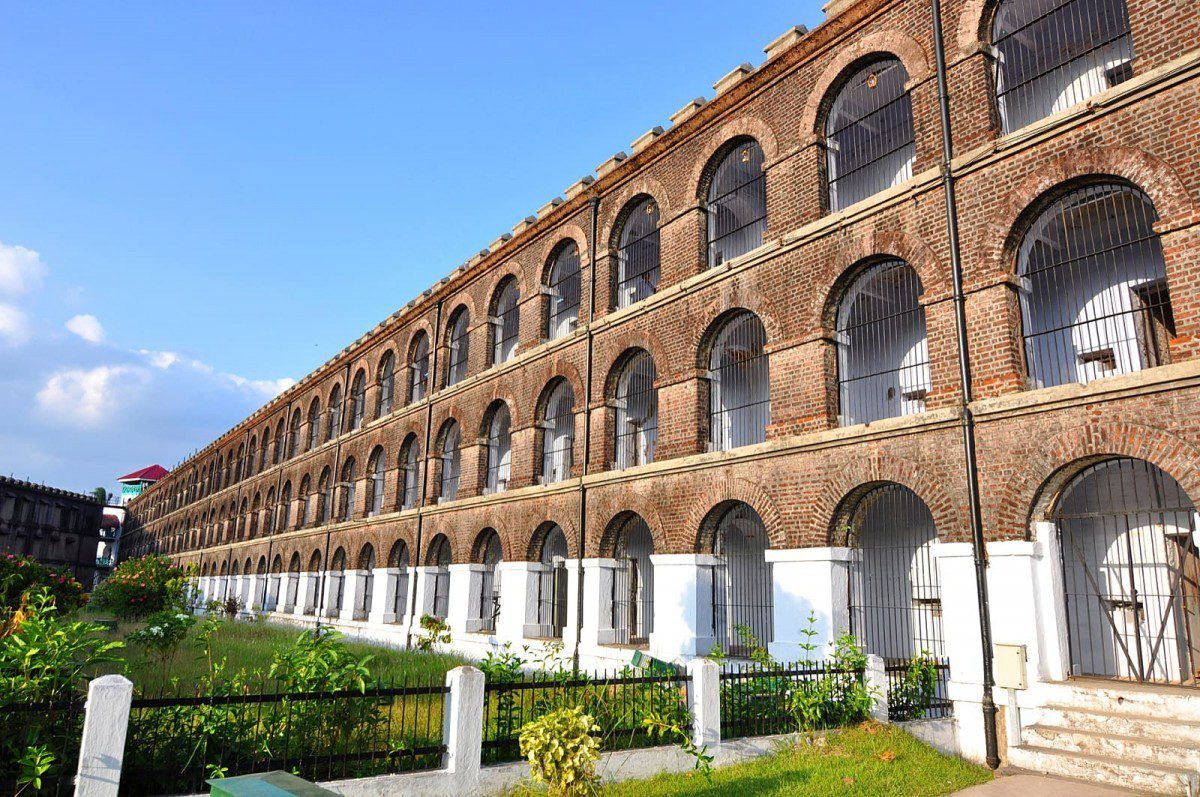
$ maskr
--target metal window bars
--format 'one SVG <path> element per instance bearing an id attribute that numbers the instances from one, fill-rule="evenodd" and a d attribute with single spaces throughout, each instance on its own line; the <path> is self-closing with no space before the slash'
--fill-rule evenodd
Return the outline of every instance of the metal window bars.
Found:
<path id="1" fill-rule="evenodd" d="M 451 318 L 447 338 L 447 373 L 446 382 L 448 386 L 456 384 L 466 377 L 469 358 L 469 310 L 465 307 L 460 307 Z"/>
<path id="2" fill-rule="evenodd" d="M 1088 466 L 1066 485 L 1050 516 L 1057 524 L 1061 551 L 1071 669 L 1071 675 L 1194 686 L 1200 685 L 1200 557 L 1196 535 L 1200 523 L 1195 506 L 1175 479 L 1144 459 L 1113 458 Z"/>
<path id="3" fill-rule="evenodd" d="M 358 564 L 359 576 L 362 580 L 358 604 L 355 608 L 358 616 L 365 620 L 370 611 L 372 603 L 374 587 L 374 581 L 375 557 L 374 548 L 368 544 L 365 550 L 365 556 L 361 556 Z"/>
<path id="4" fill-rule="evenodd" d="M 743 503 L 737 503 L 724 511 L 717 524 L 710 543 L 714 562 L 711 566 L 713 637 L 729 656 L 749 656 L 755 647 L 769 644 L 774 638 L 773 590 L 772 571 L 764 553 L 770 546 L 763 521 L 751 507 Z"/>
<path id="5" fill-rule="evenodd" d="M 369 515 L 373 516 L 382 513 L 384 494 L 386 464 L 382 449 L 373 455 L 371 463 L 371 493 Z"/>
<path id="6" fill-rule="evenodd" d="M 552 340 L 570 334 L 578 324 L 581 293 L 580 256 L 575 242 L 568 242 L 558 248 L 548 274 L 546 288 L 549 298 L 546 337 Z"/>
<path id="7" fill-rule="evenodd" d="M 1133 44 L 1125 0 L 1004 0 L 997 8 L 992 24 L 992 54 L 994 58 L 996 100 L 1003 132 L 1008 133 L 1075 105 L 1132 77 Z"/>
<path id="8" fill-rule="evenodd" d="M 418 441 L 414 436 L 406 442 L 402 452 L 401 468 L 402 472 L 402 478 L 401 509 L 412 509 L 418 505 L 420 490 L 420 453 Z"/>
<path id="9" fill-rule="evenodd" d="M 659 225 L 660 217 L 658 203 L 646 196 L 629 213 L 622 226 L 617 253 L 616 308 L 624 308 L 655 293 L 659 279 L 661 254 Z"/>
<path id="10" fill-rule="evenodd" d="M 350 411 L 351 417 L 350 432 L 361 428 L 365 416 L 366 396 L 366 372 L 360 369 L 356 374 L 352 383 L 350 397 Z"/>
<path id="11" fill-rule="evenodd" d="M 502 546 L 498 534 L 494 531 L 488 530 L 480 548 L 480 562 L 483 566 L 479 574 L 476 593 L 472 602 L 472 610 L 474 618 L 478 624 L 478 631 L 485 633 L 494 633 L 500 609 L 500 585 L 497 575 L 497 566 L 502 559 Z"/>
<path id="12" fill-rule="evenodd" d="M 761 322 L 753 313 L 741 312 L 725 321 L 716 336 L 710 354 L 709 368 L 710 408 L 709 427 L 710 449 L 720 451 L 763 442 L 766 438 L 766 429 L 770 421 L 770 386 L 768 357 L 764 351 L 766 336 Z"/>
<path id="13" fill-rule="evenodd" d="M 763 150 L 757 141 L 748 140 L 734 146 L 722 159 L 715 170 L 709 187 L 705 206 L 707 221 L 708 265 L 714 268 L 762 245 L 766 227 L 767 208 Z"/>
<path id="14" fill-rule="evenodd" d="M 456 500 L 459 486 L 461 465 L 460 439 L 461 435 L 458 422 L 451 422 L 445 432 L 442 444 L 441 463 L 441 474 L 439 492 L 439 500 L 448 501 Z"/>
<path id="15" fill-rule="evenodd" d="M 336 385 L 330 395 L 328 412 L 329 414 L 329 422 L 327 426 L 326 437 L 327 441 L 332 440 L 341 433 L 342 414 L 341 399 L 341 390 L 340 385 Z"/>
<path id="16" fill-rule="evenodd" d="M 906 87 L 908 74 L 899 60 L 890 57 L 877 60 L 858 69 L 841 88 L 832 103 L 825 124 L 826 173 L 830 211 L 837 211 L 911 178 L 915 156 L 915 139 L 910 96 Z"/>
<path id="17" fill-rule="evenodd" d="M 409 554 L 407 545 L 402 540 L 395 543 L 389 555 L 388 566 L 396 572 L 388 577 L 394 579 L 393 605 L 394 622 L 402 622 L 407 615 L 409 580 Z"/>
<path id="18" fill-rule="evenodd" d="M 389 352 L 384 358 L 380 365 L 378 404 L 377 417 L 383 417 L 391 412 L 394 399 L 395 379 L 395 357 Z"/>
<path id="19" fill-rule="evenodd" d="M 917 414 L 925 411 L 925 401 L 931 387 L 930 368 L 924 308 L 918 303 L 922 288 L 915 270 L 902 260 L 888 260 L 871 267 L 853 282 L 839 308 L 837 322 L 839 420 L 842 425 L 871 422 L 885 418 Z"/>
<path id="20" fill-rule="evenodd" d="M 612 575 L 612 587 L 610 605 L 610 626 L 617 644 L 646 645 L 654 624 L 654 611 L 653 565 L 650 558 L 653 553 L 653 541 L 648 525 L 640 516 L 634 515 L 625 521 L 617 535 L 614 548 L 615 568 Z"/>
<path id="21" fill-rule="evenodd" d="M 573 449 L 575 434 L 574 397 L 571 384 L 564 379 L 555 384 L 545 402 L 542 426 L 542 464 L 541 473 L 542 483 L 549 484 L 565 480 L 570 477 L 573 460 Z"/>
<path id="22" fill-rule="evenodd" d="M 658 431 L 658 404 L 657 389 L 654 384 L 657 377 L 655 365 L 648 351 L 639 350 L 625 362 L 617 378 L 614 399 L 614 468 L 621 469 L 647 464 L 654 461 Z"/>
<path id="23" fill-rule="evenodd" d="M 315 449 L 320 443 L 320 438 L 321 412 L 319 399 L 314 399 L 310 405 L 308 415 L 308 427 L 307 450 Z"/>
<path id="24" fill-rule="evenodd" d="M 568 596 L 568 575 L 565 562 L 568 552 L 566 535 L 556 523 L 547 531 L 541 547 L 540 560 L 541 569 L 537 581 L 537 621 L 539 637 L 557 639 L 561 638 L 565 627 Z"/>
<path id="25" fill-rule="evenodd" d="M 430 361 L 429 338 L 422 332 L 420 332 L 412 348 L 412 356 L 409 365 L 409 403 L 421 401 L 425 396 L 428 389 Z"/>
<path id="26" fill-rule="evenodd" d="M 1056 200 L 1037 218 L 1025 236 L 1018 251 L 1018 270 L 1025 355 L 1029 378 L 1036 388 L 1076 382 L 1085 383 L 1107 376 L 1129 373 L 1168 362 L 1168 344 L 1175 332 L 1161 243 L 1152 225 L 1158 219 L 1149 197 L 1135 187 L 1118 183 L 1099 183 L 1076 189 Z"/>
<path id="27" fill-rule="evenodd" d="M 506 489 L 510 477 L 511 459 L 511 418 L 507 405 L 500 403 L 493 408 L 488 425 L 486 444 L 486 465 L 484 490 L 487 494 L 501 492 Z"/>
<path id="28" fill-rule="evenodd" d="M 433 580 L 432 591 L 433 604 L 430 608 L 430 612 L 433 616 L 444 619 L 448 613 L 449 591 L 449 572 L 448 568 L 452 560 L 449 540 L 443 535 L 439 534 L 433 541 L 427 560 L 428 564 L 426 571 L 427 576 Z"/>
<path id="29" fill-rule="evenodd" d="M 519 337 L 519 290 L 515 279 L 510 278 L 502 284 L 494 301 L 494 315 L 489 320 L 492 326 L 492 364 L 499 364 L 511 359 L 515 354 Z"/>

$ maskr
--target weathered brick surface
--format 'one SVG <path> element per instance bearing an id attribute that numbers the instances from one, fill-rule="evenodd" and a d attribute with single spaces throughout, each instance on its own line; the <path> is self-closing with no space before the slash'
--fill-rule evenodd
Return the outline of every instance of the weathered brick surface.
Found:
<path id="1" fill-rule="evenodd" d="M 556 523 L 591 556 L 601 552 L 615 521 L 632 510 L 647 520 L 659 552 L 693 551 L 706 519 L 727 500 L 746 501 L 762 515 L 774 547 L 839 544 L 849 498 L 880 481 L 908 485 L 928 504 L 943 539 L 968 536 L 952 282 L 939 171 L 940 141 L 928 2 L 860 0 L 488 255 L 466 265 L 176 470 L 132 505 L 138 524 L 124 550 L 163 549 L 205 566 L 308 562 L 342 547 L 353 562 L 369 542 L 381 563 L 399 539 L 411 549 L 445 533 L 456 561 L 467 561 L 482 529 L 497 530 L 507 559 L 535 556 L 546 523 Z M 1104 96 L 1008 137 L 999 137 L 985 46 L 993 5 L 983 0 L 953 0 L 944 4 L 961 240 L 986 535 L 1020 539 L 1065 479 L 1089 458 L 1112 454 L 1142 457 L 1163 467 L 1200 500 L 1197 349 L 1200 345 L 1200 127 L 1200 15 L 1189 1 L 1131 0 L 1135 79 Z M 1097 174 L 1127 180 L 1144 190 L 1156 205 L 1178 335 L 1170 343 L 1173 364 L 1090 388 L 1026 391 L 1013 258 L 1021 231 L 1054 190 Z M 924 416 L 838 430 L 833 324 L 839 299 L 861 267 L 888 256 L 911 263 L 922 283 L 933 384 Z M 892 53 L 908 70 L 916 133 L 914 179 L 835 216 L 827 214 L 820 141 L 825 109 L 846 71 L 875 53 Z M 717 322 L 739 307 L 756 312 L 766 329 L 771 372 L 771 423 L 766 444 L 721 454 L 706 453 L 708 347 Z M 747 136 L 759 141 L 766 157 L 767 245 L 729 266 L 707 271 L 702 200 L 715 160 Z M 649 351 L 657 367 L 660 429 L 656 464 L 622 473 L 612 473 L 614 371 L 633 348 Z M 623 212 L 644 195 L 653 197 L 660 209 L 662 262 L 658 296 L 622 311 L 613 311 L 615 253 Z M 366 424 L 273 466 L 278 429 L 298 416 L 304 441 L 310 404 L 344 390 L 361 368 L 368 377 Z M 538 397 L 559 376 L 570 383 L 577 402 L 573 479 L 557 485 L 539 486 Z M 417 334 L 444 341 L 446 324 L 459 306 L 470 316 L 469 376 L 446 388 L 446 350 L 437 347 L 432 399 L 409 405 L 407 360 Z M 565 339 L 543 342 L 548 299 L 541 289 L 551 252 L 568 238 L 578 246 L 582 265 L 581 328 Z M 337 475 L 352 456 L 360 479 L 351 522 L 297 528 L 298 487 L 306 476 L 315 489 L 325 468 Z M 485 411 L 497 399 L 507 403 L 513 420 L 512 478 L 508 493 L 482 497 Z M 492 367 L 489 320 L 497 287 L 508 276 L 521 287 L 520 338 L 516 360 Z M 409 435 L 436 456 L 421 468 L 429 488 L 423 508 L 399 512 L 399 451 Z M 462 426 L 462 471 L 458 502 L 437 503 L 439 432 L 452 417 Z M 245 517 L 291 483 L 291 525 L 271 535 Z M 378 447 L 388 462 L 383 513 L 367 519 L 366 463 Z M 394 411 L 376 420 L 379 366 L 389 352 L 397 359 Z M 586 523 L 580 528 L 585 412 L 592 419 Z M 227 463 L 270 440 L 265 469 L 255 459 L 239 481 Z M 596 317 L 586 324 L 594 281 Z M 592 200 L 598 200 L 594 257 Z"/>

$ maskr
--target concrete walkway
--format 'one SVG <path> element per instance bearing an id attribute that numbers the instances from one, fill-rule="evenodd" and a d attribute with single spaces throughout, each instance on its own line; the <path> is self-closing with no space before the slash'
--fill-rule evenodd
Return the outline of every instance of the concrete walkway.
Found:
<path id="1" fill-rule="evenodd" d="M 964 797 L 1126 797 L 1143 793 L 1072 780 L 1063 779 L 1031 773 L 1015 773 L 1010 775 L 1003 775 L 990 782 L 969 788 L 955 793 Z"/>

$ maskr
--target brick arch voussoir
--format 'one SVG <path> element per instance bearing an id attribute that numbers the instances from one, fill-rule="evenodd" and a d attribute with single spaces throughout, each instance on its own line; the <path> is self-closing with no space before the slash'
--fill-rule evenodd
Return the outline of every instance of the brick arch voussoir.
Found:
<path id="1" fill-rule="evenodd" d="M 866 35 L 848 46 L 840 48 L 817 80 L 801 114 L 800 130 L 802 136 L 819 136 L 820 111 L 830 90 L 849 67 L 864 57 L 877 53 L 888 53 L 899 59 L 907 72 L 910 84 L 925 80 L 932 74 L 929 57 L 922 45 L 910 36 L 898 30 L 883 30 Z"/>
<path id="2" fill-rule="evenodd" d="M 825 480 L 814 502 L 812 514 L 813 522 L 817 524 L 817 537 L 824 539 L 827 545 L 842 546 L 846 544 L 838 523 L 839 515 L 852 510 L 846 501 L 866 494 L 865 488 L 891 483 L 900 485 L 912 491 L 930 510 L 939 539 L 953 539 L 966 525 L 966 517 L 945 489 L 943 480 L 945 475 L 915 461 L 874 455 L 847 462 Z"/>
<path id="3" fill-rule="evenodd" d="M 655 367 L 659 379 L 672 372 L 674 363 L 670 361 L 668 353 L 658 336 L 641 329 L 627 328 L 607 340 L 604 349 L 597 358 L 600 373 L 604 375 L 604 384 L 607 392 L 611 387 L 618 366 L 624 362 L 625 355 L 632 350 L 640 349 L 649 353 Z"/>
<path id="4" fill-rule="evenodd" d="M 748 505 L 759 515 L 765 527 L 771 548 L 780 549 L 791 547 L 792 541 L 776 501 L 760 484 L 741 478 L 718 478 L 711 479 L 700 492 L 705 497 L 703 501 L 694 502 L 680 531 L 680 542 L 688 553 L 697 551 L 703 526 L 713 511 L 723 504 L 738 502 Z"/>
<path id="5" fill-rule="evenodd" d="M 585 396 L 583 378 L 578 369 L 573 363 L 562 357 L 543 358 L 534 383 L 537 387 L 537 401 L 539 408 L 547 393 L 547 389 L 552 382 L 559 378 L 565 379 L 571 386 L 573 393 L 576 407 L 581 407 Z"/>
<path id="6" fill-rule="evenodd" d="M 700 198 L 706 174 L 712 163 L 713 159 L 731 140 L 742 137 L 749 137 L 755 139 L 763 150 L 764 161 L 769 165 L 779 157 L 778 139 L 772 127 L 760 118 L 749 115 L 743 115 L 730 120 L 716 130 L 709 134 L 702 149 L 702 155 L 695 164 L 688 184 L 689 198 L 693 199 Z"/>
<path id="7" fill-rule="evenodd" d="M 614 226 L 631 201 L 636 197 L 644 195 L 651 197 L 658 205 L 660 222 L 669 218 L 672 207 L 670 196 L 665 186 L 653 177 L 643 175 L 625 184 L 619 192 L 606 198 L 605 208 L 600 226 L 600 241 L 613 245 Z"/>
<path id="8" fill-rule="evenodd" d="M 611 526 L 619 516 L 628 513 L 635 513 L 645 521 L 650 531 L 655 553 L 681 552 L 673 548 L 662 519 L 657 496 L 640 491 L 608 491 L 590 501 L 588 528 L 593 530 L 585 546 L 585 555 L 592 557 L 600 556 L 601 546 L 607 539 Z"/>
<path id="9" fill-rule="evenodd" d="M 955 42 L 961 55 L 970 55 L 981 42 L 985 15 L 996 4 L 998 0 L 966 0 L 963 4 L 959 13 Z"/>
<path id="10" fill-rule="evenodd" d="M 687 331 L 688 350 L 693 353 L 696 368 L 707 368 L 705 349 L 718 329 L 718 325 L 735 310 L 747 310 L 755 314 L 763 325 L 766 335 L 766 347 L 768 351 L 785 340 L 783 326 L 779 319 L 785 317 L 777 310 L 775 300 L 752 288 L 742 288 L 731 281 L 727 281 L 720 286 L 719 293 L 707 300 L 700 313 L 690 314 L 688 318 L 695 319 Z"/>
<path id="11" fill-rule="evenodd" d="M 589 246 L 587 237 L 581 227 L 571 222 L 558 227 L 554 234 L 544 237 L 537 250 L 539 267 L 537 271 L 539 278 L 539 285 L 545 282 L 548 275 L 551 264 L 550 258 L 554 251 L 565 241 L 570 240 L 575 242 L 580 260 L 580 267 L 584 269 L 589 263 Z"/>

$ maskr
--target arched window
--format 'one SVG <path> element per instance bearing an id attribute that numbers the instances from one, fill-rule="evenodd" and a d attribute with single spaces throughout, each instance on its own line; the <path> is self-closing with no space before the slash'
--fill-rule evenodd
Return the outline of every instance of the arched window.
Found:
<path id="1" fill-rule="evenodd" d="M 391 412 L 394 398 L 395 378 L 395 356 L 388 351 L 381 360 L 378 371 L 378 399 L 376 417 L 383 417 Z"/>
<path id="2" fill-rule="evenodd" d="M 341 433 L 342 413 L 342 393 L 340 385 L 335 385 L 330 394 L 328 410 L 329 420 L 327 427 L 326 440 L 332 440 Z"/>
<path id="3" fill-rule="evenodd" d="M 350 404 L 350 432 L 361 428 L 365 413 L 366 399 L 366 373 L 361 368 L 355 375 L 351 385 L 351 391 L 349 396 Z"/>
<path id="4" fill-rule="evenodd" d="M 244 452 L 244 444 L 238 444 L 237 453 L 233 463 L 234 469 L 234 475 L 233 479 L 235 483 L 240 482 L 243 476 Z"/>
<path id="5" fill-rule="evenodd" d="M 574 399 L 572 387 L 566 379 L 559 378 L 551 386 L 542 401 L 542 417 L 539 424 L 541 433 L 542 451 L 541 480 L 545 485 L 565 480 L 570 477 L 573 460 L 573 450 L 575 434 Z"/>
<path id="6" fill-rule="evenodd" d="M 289 479 L 284 485 L 280 495 L 279 518 L 278 527 L 281 531 L 285 531 L 289 528 L 291 519 L 292 485 Z"/>
<path id="7" fill-rule="evenodd" d="M 263 431 L 261 446 L 259 450 L 258 463 L 258 471 L 261 472 L 267 467 L 269 442 L 271 435 L 271 429 L 269 425 Z"/>
<path id="8" fill-rule="evenodd" d="M 568 600 L 568 576 L 565 561 L 568 555 L 568 547 L 565 534 L 558 524 L 550 524 L 543 537 L 538 557 L 541 568 L 539 572 L 537 604 L 539 637 L 557 639 L 561 638 L 566 624 L 566 611 Z"/>
<path id="9" fill-rule="evenodd" d="M 327 577 L 329 581 L 330 600 L 328 605 L 331 607 L 330 616 L 339 616 L 343 607 L 345 582 L 346 554 L 344 548 L 339 546 L 334 554 Z"/>
<path id="10" fill-rule="evenodd" d="M 263 518 L 263 530 L 265 534 L 272 534 L 275 530 L 276 508 L 276 503 L 275 488 L 271 486 L 268 490 L 264 507 L 265 511 Z"/>
<path id="11" fill-rule="evenodd" d="M 764 553 L 770 546 L 763 520 L 754 509 L 745 503 L 733 501 L 718 506 L 702 524 L 700 550 L 713 555 L 712 575 L 713 637 L 724 650 L 733 655 L 749 656 L 755 647 L 768 645 L 773 639 L 774 626 L 772 573 Z"/>
<path id="12" fill-rule="evenodd" d="M 339 516 L 339 520 L 346 521 L 352 519 L 356 506 L 356 489 L 357 485 L 356 462 L 352 456 L 344 463 L 341 474 Z"/>
<path id="13" fill-rule="evenodd" d="M 384 451 L 382 447 L 376 447 L 370 456 L 368 468 L 370 483 L 370 490 L 367 516 L 374 516 L 382 513 L 384 495 L 386 462 Z"/>
<path id="14" fill-rule="evenodd" d="M 297 455 L 301 450 L 301 412 L 297 408 L 292 415 L 287 442 L 287 456 L 289 459 Z"/>
<path id="15" fill-rule="evenodd" d="M 370 611 L 372 605 L 374 586 L 374 572 L 376 561 L 375 552 L 372 544 L 368 543 L 363 546 L 359 555 L 357 568 L 360 575 L 361 592 L 355 607 L 355 616 L 359 619 L 366 619 Z"/>
<path id="16" fill-rule="evenodd" d="M 245 539 L 247 522 L 249 511 L 249 498 L 243 498 L 241 504 L 240 510 L 236 522 L 236 540 L 240 541 Z"/>
<path id="17" fill-rule="evenodd" d="M 460 448 L 461 434 L 458 423 L 450 419 L 442 428 L 440 445 L 441 471 L 439 489 L 439 501 L 453 501 L 457 499 L 461 469 L 461 452 Z"/>
<path id="18" fill-rule="evenodd" d="M 301 568 L 302 564 L 299 552 L 293 552 L 292 556 L 289 562 L 288 571 L 289 575 L 285 595 L 284 609 L 295 609 L 298 596 Z"/>
<path id="19" fill-rule="evenodd" d="M 841 302 L 837 316 L 839 415 L 841 426 L 924 412 L 926 397 L 931 387 L 930 369 L 924 307 L 920 305 L 921 283 L 914 269 L 902 260 L 887 260 L 871 267 L 853 281 Z"/>
<path id="20" fill-rule="evenodd" d="M 574 241 L 565 241 L 554 250 L 546 279 L 546 288 L 549 299 L 547 318 L 546 337 L 551 340 L 570 334 L 578 324 L 581 290 L 580 265 L 580 257 L 577 246 Z"/>
<path id="21" fill-rule="evenodd" d="M 709 358 L 710 417 L 709 421 L 710 449 L 722 451 L 762 442 L 766 439 L 766 428 L 770 422 L 769 365 L 764 349 L 766 341 L 765 331 L 759 318 L 750 312 L 740 311 L 725 319 L 714 337 Z"/>
<path id="22" fill-rule="evenodd" d="M 300 484 L 299 503 L 297 518 L 297 527 L 301 528 L 310 524 L 312 520 L 310 513 L 311 478 L 306 474 L 302 479 Z"/>
<path id="23" fill-rule="evenodd" d="M 659 223 L 660 217 L 658 203 L 650 197 L 641 197 L 625 215 L 618 241 L 614 304 L 618 309 L 627 307 L 655 293 L 660 273 L 660 242 Z"/>
<path id="24" fill-rule="evenodd" d="M 493 529 L 485 529 L 476 541 L 475 561 L 482 565 L 472 603 L 472 621 L 467 629 L 487 633 L 494 632 L 500 609 L 500 585 L 497 576 L 497 565 L 502 561 L 502 544 L 498 535 Z"/>
<path id="25" fill-rule="evenodd" d="M 653 628 L 653 565 L 650 559 L 654 552 L 653 540 L 648 526 L 640 516 L 631 513 L 618 520 L 611 554 L 618 564 L 613 573 L 610 612 L 611 641 L 618 644 L 645 645 Z"/>
<path id="26" fill-rule="evenodd" d="M 502 281 L 493 298 L 490 322 L 492 339 L 491 356 L 493 365 L 508 361 L 515 355 L 519 337 L 519 289 L 515 277 L 509 276 Z"/>
<path id="27" fill-rule="evenodd" d="M 409 393 L 408 398 L 410 403 L 422 400 L 427 393 L 429 378 L 429 367 L 430 353 L 428 336 L 423 332 L 418 332 L 411 346 L 409 364 Z"/>
<path id="28" fill-rule="evenodd" d="M 747 253 L 762 245 L 767 223 L 766 192 L 763 151 L 758 143 L 751 138 L 735 143 L 723 156 L 714 169 L 708 188 L 705 207 L 707 221 L 708 265 L 714 267 Z"/>
<path id="29" fill-rule="evenodd" d="M 420 447 L 416 434 L 408 434 L 401 448 L 399 465 L 401 477 L 399 483 L 400 494 L 399 498 L 400 508 L 404 510 L 416 508 L 420 500 Z"/>
<path id="30" fill-rule="evenodd" d="M 307 442 L 307 450 L 313 450 L 319 445 L 320 441 L 319 435 L 321 423 L 321 407 L 319 398 L 314 398 L 309 406 L 307 422 L 308 427 Z"/>
<path id="31" fill-rule="evenodd" d="M 276 426 L 274 442 L 273 463 L 277 465 L 282 461 L 284 449 L 284 438 L 285 432 L 284 423 L 284 419 L 281 417 Z"/>
<path id="32" fill-rule="evenodd" d="M 257 456 L 257 436 L 252 436 L 247 451 L 246 464 L 245 473 L 247 477 L 254 475 Z M 185 493 L 184 504 L 190 504 L 191 500 L 190 496 L 191 486 L 189 481 L 189 485 Z"/>
<path id="33" fill-rule="evenodd" d="M 320 523 L 327 523 L 331 519 L 333 502 L 332 497 L 332 478 L 330 469 L 327 465 L 322 471 L 318 483 L 318 514 Z"/>
<path id="34" fill-rule="evenodd" d="M 1125 0 L 1001 0 L 996 9 L 991 28 L 994 61 L 996 98 L 1003 133 L 1008 133 L 1077 104 L 1132 77 L 1133 45 Z"/>
<path id="35" fill-rule="evenodd" d="M 448 612 L 449 586 L 449 572 L 448 568 L 452 561 L 450 542 L 444 534 L 437 534 L 431 542 L 426 557 L 427 572 L 432 581 L 432 595 L 433 603 L 429 613 L 436 617 L 444 619 Z"/>
<path id="36" fill-rule="evenodd" d="M 904 66 L 895 57 L 883 56 L 857 68 L 842 85 L 829 107 L 825 123 L 826 174 L 829 209 L 837 211 L 911 178 L 915 156 L 915 140 L 910 96 L 906 87 L 909 78 Z"/>
<path id="37" fill-rule="evenodd" d="M 394 622 L 401 622 L 407 615 L 409 584 L 409 553 L 407 545 L 403 540 L 399 540 L 393 545 L 388 557 L 388 567 L 393 571 L 391 576 L 394 580 L 393 585 L 395 590 L 393 605 Z"/>
<path id="38" fill-rule="evenodd" d="M 658 423 L 657 414 L 658 405 L 657 390 L 654 385 L 657 376 L 654 363 L 648 352 L 640 349 L 629 355 L 621 366 L 615 380 L 613 397 L 614 417 L 614 467 L 620 469 L 647 464 L 653 461 L 656 448 Z"/>
<path id="39" fill-rule="evenodd" d="M 507 406 L 502 402 L 497 402 L 490 409 L 486 426 L 486 459 L 484 493 L 502 492 L 506 489 L 510 477 L 511 461 L 511 417 Z"/>
<path id="40" fill-rule="evenodd" d="M 1101 377 L 1134 372 L 1168 362 L 1168 342 L 1175 332 L 1161 243 L 1153 227 L 1158 217 L 1148 196 L 1128 184 L 1108 182 L 1084 186 L 1062 196 L 1039 215 L 1024 236 L 1017 254 L 1025 357 L 1030 380 L 1036 388 L 1075 382 L 1086 383 Z"/>
<path id="41" fill-rule="evenodd" d="M 467 306 L 459 306 L 452 314 L 449 321 L 446 335 L 447 349 L 446 382 L 447 386 L 456 384 L 464 379 L 467 374 L 469 355 L 469 312 Z"/>

